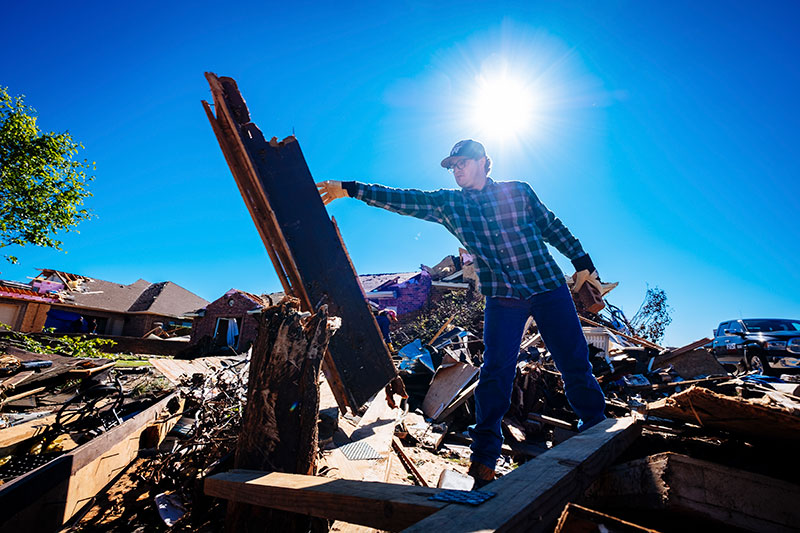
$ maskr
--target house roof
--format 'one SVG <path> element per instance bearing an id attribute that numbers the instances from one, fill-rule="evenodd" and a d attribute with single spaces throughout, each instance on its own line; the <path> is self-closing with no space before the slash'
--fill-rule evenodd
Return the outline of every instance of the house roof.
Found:
<path id="1" fill-rule="evenodd" d="M 55 293 L 60 304 L 83 308 L 87 308 L 120 313 L 150 313 L 168 316 L 182 316 L 186 313 L 209 304 L 206 300 L 170 281 L 153 283 L 140 279 L 133 283 L 126 285 L 48 269 L 41 269 L 41 278 L 45 279 L 54 275 L 61 279 L 66 285 Z"/>
<path id="2" fill-rule="evenodd" d="M 392 273 L 365 275 L 360 275 L 359 280 L 365 293 L 375 291 L 387 285 L 401 284 L 421 274 L 421 272 L 417 271 L 416 272 Z"/>
<path id="3" fill-rule="evenodd" d="M 129 308 L 127 312 L 145 312 L 162 315 L 173 316 L 181 316 L 197 308 L 208 304 L 207 301 L 182 287 L 170 281 L 152 284 L 143 291 Z"/>

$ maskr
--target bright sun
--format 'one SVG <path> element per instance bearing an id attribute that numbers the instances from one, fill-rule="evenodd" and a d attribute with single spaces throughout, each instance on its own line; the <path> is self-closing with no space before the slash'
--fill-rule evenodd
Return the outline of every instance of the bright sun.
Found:
<path id="1" fill-rule="evenodd" d="M 478 85 L 473 103 L 473 116 L 474 126 L 485 136 L 500 139 L 508 139 L 522 136 L 528 131 L 531 125 L 534 104 L 531 89 L 520 80 L 503 75 L 496 78 L 488 79 L 482 76 L 478 79 Z"/>

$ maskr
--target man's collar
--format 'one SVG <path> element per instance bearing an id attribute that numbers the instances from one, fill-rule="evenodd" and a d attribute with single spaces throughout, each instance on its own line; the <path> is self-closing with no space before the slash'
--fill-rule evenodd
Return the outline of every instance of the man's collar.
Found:
<path id="1" fill-rule="evenodd" d="M 492 187 L 497 183 L 488 176 L 484 185 L 482 189 L 478 190 L 474 189 L 461 189 L 472 195 L 477 195 L 488 191 Z"/>

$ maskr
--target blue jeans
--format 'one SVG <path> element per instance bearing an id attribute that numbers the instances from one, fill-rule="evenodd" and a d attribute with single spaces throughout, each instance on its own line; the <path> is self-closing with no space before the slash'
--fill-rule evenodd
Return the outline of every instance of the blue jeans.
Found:
<path id="1" fill-rule="evenodd" d="M 604 419 L 605 397 L 591 370 L 588 349 L 572 298 L 566 284 L 557 289 L 535 295 L 526 300 L 510 298 L 487 298 L 484 321 L 484 340 L 485 348 L 478 386 L 475 391 L 476 424 L 470 427 L 472 461 L 494 468 L 500 453 L 503 440 L 502 436 L 501 421 L 510 406 L 512 389 L 524 326 L 529 316 L 533 316 L 543 340 L 562 376 L 567 398 L 575 413 L 580 417 L 579 430 L 587 429 Z"/>

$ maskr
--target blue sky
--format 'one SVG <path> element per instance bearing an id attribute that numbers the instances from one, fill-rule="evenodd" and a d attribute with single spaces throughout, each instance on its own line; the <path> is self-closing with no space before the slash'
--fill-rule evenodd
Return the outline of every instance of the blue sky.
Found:
<path id="1" fill-rule="evenodd" d="M 201 108 L 200 99 L 211 99 L 203 71 L 235 77 L 262 132 L 281 138 L 295 131 L 315 179 L 347 179 L 427 189 L 455 186 L 439 163 L 457 139 L 472 137 L 483 141 L 494 160 L 493 178 L 526 180 L 582 242 L 605 280 L 621 282 L 608 299 L 632 316 L 650 285 L 665 289 L 674 314 L 665 342 L 677 346 L 708 335 L 719 321 L 742 316 L 800 318 L 800 189 L 798 32 L 798 6 L 792 2 L 401 2 L 354 5 L 339 3 L 154 3 L 18 3 L 3 8 L 0 24 L 0 83 L 35 107 L 44 130 L 69 131 L 87 147 L 83 155 L 98 163 L 89 206 L 98 217 L 63 237 L 66 253 L 30 247 L 14 250 L 20 265 L 0 264 L 0 278 L 24 280 L 39 268 L 54 268 L 118 282 L 171 280 L 212 301 L 232 287 L 254 292 L 279 291 L 278 281 Z M 331 204 L 358 273 L 409 271 L 456 252 L 459 243 L 441 227 L 368 207 L 352 199 Z M 502 133 L 474 118 L 480 84 L 500 79 L 523 86 L 532 105 L 521 129 Z"/>

